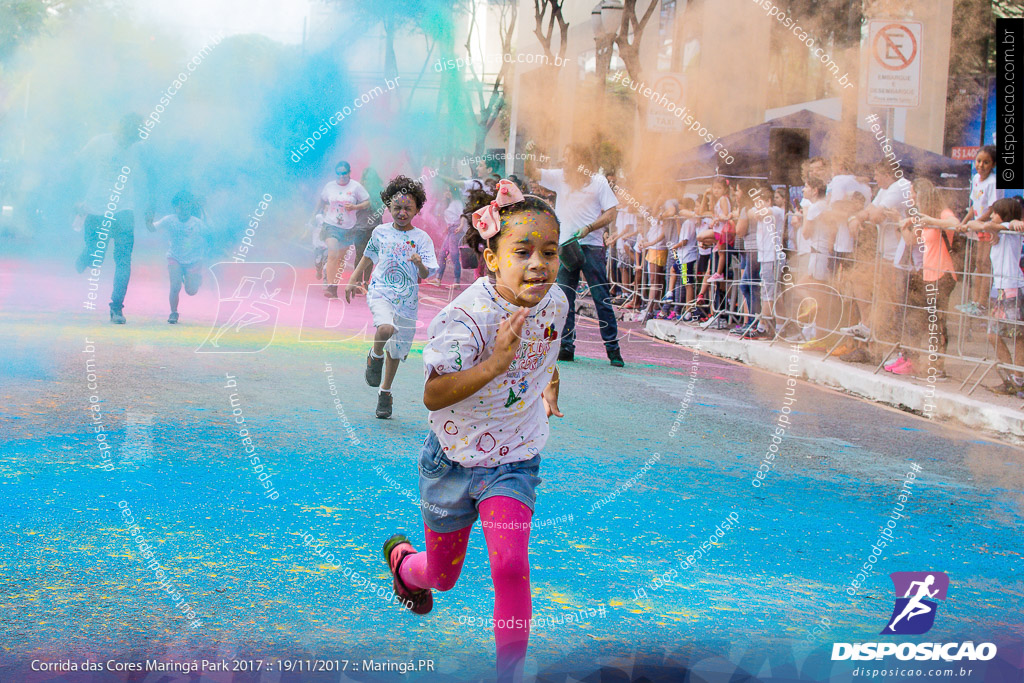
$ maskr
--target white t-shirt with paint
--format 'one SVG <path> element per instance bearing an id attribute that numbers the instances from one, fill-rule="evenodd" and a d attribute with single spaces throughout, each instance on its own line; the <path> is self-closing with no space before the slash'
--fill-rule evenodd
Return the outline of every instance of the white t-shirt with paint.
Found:
<path id="1" fill-rule="evenodd" d="M 415 319 L 418 307 L 419 276 L 417 267 L 410 259 L 413 253 L 418 253 L 430 276 L 437 270 L 438 266 L 433 243 L 428 233 L 414 226 L 405 231 L 396 229 L 393 223 L 385 223 L 374 229 L 364 251 L 365 256 L 375 264 L 368 289 L 368 297 L 378 297 L 387 300 L 393 307 L 398 315 Z"/>
<path id="2" fill-rule="evenodd" d="M 343 203 L 356 204 L 361 203 L 369 199 L 369 194 L 361 184 L 354 180 L 349 180 L 348 184 L 341 186 L 335 181 L 328 182 L 321 191 L 320 199 L 328 204 L 324 211 L 324 219 L 326 223 L 344 229 L 350 229 L 355 227 L 357 211 L 343 209 Z"/>
<path id="3" fill-rule="evenodd" d="M 560 287 L 553 285 L 543 299 L 530 310 L 522 331 L 522 342 L 507 372 L 495 378 L 476 393 L 449 407 L 428 413 L 429 424 L 449 459 L 465 467 L 495 467 L 508 463 L 529 460 L 540 453 L 547 441 L 549 428 L 541 395 L 551 380 L 559 349 L 559 339 L 568 313 L 568 302 Z M 443 375 L 472 368 L 492 355 L 499 325 L 518 308 L 498 295 L 488 277 L 477 280 L 443 309 L 428 326 L 429 340 L 423 350 L 426 377 L 433 371 Z"/>
<path id="4" fill-rule="evenodd" d="M 560 169 L 540 169 L 540 185 L 556 193 L 555 212 L 561 224 L 559 243 L 565 243 L 575 231 L 597 220 L 603 212 L 618 206 L 618 201 L 604 176 L 599 174 L 592 176 L 589 183 L 578 190 L 571 190 L 564 178 L 564 171 Z M 602 229 L 591 232 L 578 242 L 582 245 L 591 246 L 603 246 Z"/>

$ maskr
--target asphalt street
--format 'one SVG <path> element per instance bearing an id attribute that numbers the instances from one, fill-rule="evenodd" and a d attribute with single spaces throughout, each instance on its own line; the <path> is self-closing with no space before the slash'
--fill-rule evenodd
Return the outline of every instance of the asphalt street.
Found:
<path id="1" fill-rule="evenodd" d="M 425 329 L 396 379 L 394 418 L 374 418 L 375 391 L 362 380 L 367 314 L 364 298 L 330 310 L 307 270 L 298 269 L 290 305 L 265 299 L 271 318 L 202 351 L 228 295 L 209 278 L 196 298 L 183 297 L 180 325 L 167 325 L 163 270 L 139 265 L 133 276 L 123 327 L 105 321 L 106 281 L 96 311 L 82 310 L 85 278 L 11 259 L 0 278 L 0 501 L 0 609 L 6 620 L 0 651 L 0 679 L 34 658 L 306 657 L 401 662 L 428 658 L 449 681 L 487 676 L 494 662 L 491 630 L 472 623 L 489 617 L 493 599 L 482 535 L 475 529 L 462 577 L 452 592 L 436 594 L 433 613 L 420 618 L 372 592 L 391 583 L 379 550 L 386 537 L 401 531 L 422 544 L 415 461 L 426 430 L 421 352 Z M 1023 456 L 1018 448 L 834 392 L 662 343 L 631 331 L 623 336 L 624 369 L 609 367 L 591 323 L 583 321 L 576 363 L 561 363 L 563 420 L 554 420 L 544 458 L 530 550 L 534 616 L 557 620 L 582 611 L 583 619 L 533 629 L 528 671 L 585 671 L 650 655 L 697 667 L 718 657 L 757 671 L 763 661 L 750 652 L 790 652 L 798 668 L 826 656 L 833 642 L 876 640 L 893 609 L 892 571 L 939 571 L 950 575 L 950 590 L 927 637 L 938 641 L 984 639 L 1020 649 Z M 142 559 L 121 513 L 128 506 L 163 570 L 197 615 L 192 626 Z M 913 463 L 920 467 L 890 542 L 852 596 L 848 590 L 887 522 Z M 425 286 L 420 318 L 425 325 L 448 297 L 443 288 Z M 242 425 L 266 468 L 257 473 L 244 454 Z M 763 480 L 755 478 L 775 436 L 778 450 Z"/>

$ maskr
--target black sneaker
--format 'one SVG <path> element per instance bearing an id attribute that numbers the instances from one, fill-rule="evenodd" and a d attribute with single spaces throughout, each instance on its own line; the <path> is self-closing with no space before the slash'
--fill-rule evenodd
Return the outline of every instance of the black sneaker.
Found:
<path id="1" fill-rule="evenodd" d="M 619 350 L 615 350 L 614 352 L 609 352 L 608 357 L 611 365 L 615 367 L 624 367 L 624 361 Z"/>
<path id="2" fill-rule="evenodd" d="M 126 324 L 126 319 L 121 310 L 111 309 L 110 314 L 110 319 L 112 323 L 117 324 Z"/>
<path id="3" fill-rule="evenodd" d="M 167 322 L 170 324 L 176 324 L 179 319 L 179 312 L 172 312 L 169 316 Z"/>
<path id="4" fill-rule="evenodd" d="M 574 362 L 574 351 L 565 350 L 560 348 L 557 360 L 560 361 Z"/>
<path id="5" fill-rule="evenodd" d="M 374 358 L 371 351 L 367 357 L 367 367 L 365 373 L 365 380 L 370 387 L 380 387 L 384 362 L 384 357 Z"/>
<path id="6" fill-rule="evenodd" d="M 375 414 L 378 419 L 386 419 L 392 417 L 393 403 L 393 396 L 391 392 L 380 392 L 378 395 L 377 405 Z"/>

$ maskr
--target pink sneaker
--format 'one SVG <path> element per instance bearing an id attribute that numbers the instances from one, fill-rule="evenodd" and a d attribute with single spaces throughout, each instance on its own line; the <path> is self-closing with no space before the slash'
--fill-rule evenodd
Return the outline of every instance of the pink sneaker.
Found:
<path id="1" fill-rule="evenodd" d="M 708 278 L 708 282 L 715 282 L 719 281 L 724 280 L 724 275 L 716 272 Z"/>
<path id="2" fill-rule="evenodd" d="M 677 311 L 673 310 L 669 314 L 665 320 L 672 321 L 678 318 L 679 316 Z"/>
<path id="3" fill-rule="evenodd" d="M 893 374 L 904 375 L 908 375 L 913 373 L 912 363 L 908 360 L 902 364 L 894 367 L 890 370 Z"/>

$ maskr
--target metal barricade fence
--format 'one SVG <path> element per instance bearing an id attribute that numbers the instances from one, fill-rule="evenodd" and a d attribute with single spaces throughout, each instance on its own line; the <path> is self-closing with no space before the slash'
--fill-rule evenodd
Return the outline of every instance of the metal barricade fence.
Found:
<path id="1" fill-rule="evenodd" d="M 1024 326 L 1017 303 L 1000 302 L 997 309 L 976 313 L 956 309 L 969 303 L 973 287 L 982 288 L 986 307 L 994 276 L 975 267 L 980 242 L 969 239 L 964 247 L 963 266 L 926 274 L 911 252 L 908 264 L 900 266 L 886 258 L 887 247 L 901 240 L 896 224 L 863 224 L 856 252 L 817 256 L 829 260 L 828 279 L 823 281 L 810 278 L 807 255 L 787 256 L 786 270 L 789 280 L 779 283 L 779 294 L 772 303 L 774 326 L 779 332 L 771 342 L 792 337 L 813 322 L 819 331 L 811 341 L 822 348 L 824 361 L 843 345 L 860 344 L 869 349 L 877 374 L 898 352 L 925 362 L 928 376 L 945 377 L 949 363 L 969 396 L 994 369 L 1006 379 L 1012 374 L 1024 379 L 1024 358 L 1017 354 L 1016 339 L 1024 336 Z M 746 322 L 761 315 L 761 310 L 745 311 L 740 286 L 747 283 L 760 287 L 760 280 L 753 284 L 740 272 L 737 250 L 729 249 L 725 279 L 710 285 L 711 321 L 720 320 Z M 645 307 L 652 304 L 643 257 L 641 295 Z M 920 238 L 905 249 L 924 253 L 924 240 Z M 869 329 L 867 334 L 846 330 L 856 322 Z M 663 285 L 667 286 L 670 271 L 666 264 Z M 874 243 L 863 239 L 873 230 Z M 709 272 L 716 272 L 714 258 Z M 1010 340 L 1000 348 L 1002 338 Z M 694 292 L 701 288 L 699 278 Z"/>

